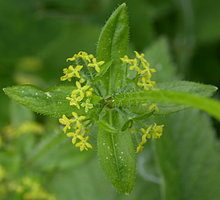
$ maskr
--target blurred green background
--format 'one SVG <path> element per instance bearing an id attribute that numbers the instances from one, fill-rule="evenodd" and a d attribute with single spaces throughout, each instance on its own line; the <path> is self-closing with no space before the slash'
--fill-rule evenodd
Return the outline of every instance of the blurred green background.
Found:
<path id="1" fill-rule="evenodd" d="M 176 78 L 215 85 L 220 88 L 220 0 L 129 0 L 125 1 L 111 0 L 0 0 L 0 88 L 18 84 L 29 83 L 44 88 L 60 84 L 59 78 L 62 74 L 62 70 L 66 65 L 65 59 L 82 50 L 91 53 L 95 53 L 98 36 L 102 27 L 114 9 L 123 2 L 127 2 L 130 22 L 130 49 L 145 52 L 147 57 L 156 68 L 166 68 L 160 78 L 164 81 Z M 220 181 L 220 146 L 217 138 L 220 134 L 220 126 L 218 122 L 195 110 L 190 109 L 179 113 L 170 115 L 157 120 L 167 124 L 164 135 L 160 141 L 147 145 L 146 150 L 137 157 L 137 179 L 134 191 L 128 198 L 117 192 L 104 176 L 100 168 L 95 152 L 87 152 L 79 153 L 61 133 L 57 120 L 35 114 L 10 100 L 1 89 L 0 94 L 0 199 L 14 200 L 21 199 L 97 200 L 125 199 L 140 200 L 144 199 L 155 200 L 162 199 L 173 200 L 191 199 L 198 200 L 220 200 L 220 192 L 218 188 Z M 218 92 L 215 98 L 219 98 Z"/>

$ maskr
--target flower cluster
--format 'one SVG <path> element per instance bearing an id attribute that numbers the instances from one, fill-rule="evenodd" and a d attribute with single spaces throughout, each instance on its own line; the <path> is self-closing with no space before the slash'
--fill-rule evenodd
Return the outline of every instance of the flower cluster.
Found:
<path id="1" fill-rule="evenodd" d="M 146 90 L 154 89 L 155 83 L 156 82 L 151 80 L 152 74 L 153 72 L 157 72 L 156 71 L 154 68 L 150 68 L 150 65 L 148 61 L 144 58 L 144 54 L 139 54 L 139 53 L 135 51 L 136 58 L 132 59 L 129 59 L 128 56 L 123 56 L 125 57 L 120 59 L 125 63 L 129 64 L 130 65 L 129 69 L 132 70 L 136 71 L 138 75 L 138 78 L 137 85 L 144 88 Z"/>
<path id="2" fill-rule="evenodd" d="M 148 128 L 146 129 L 141 128 L 141 130 L 142 136 L 141 141 L 138 145 L 137 149 L 136 150 L 137 153 L 142 151 L 143 150 L 143 146 L 148 140 L 149 139 L 157 139 L 161 137 L 162 135 L 164 125 L 157 125 L 155 122 L 154 125 L 148 126 Z"/>
<path id="3" fill-rule="evenodd" d="M 64 75 L 61 77 L 61 81 L 66 81 L 66 80 L 70 81 L 74 78 L 76 88 L 71 92 L 70 96 L 65 98 L 70 101 L 70 106 L 74 106 L 78 109 L 83 108 L 87 114 L 87 112 L 94 107 L 91 101 L 91 98 L 93 95 L 94 90 L 91 85 L 88 78 L 86 72 L 85 74 L 86 68 L 91 74 L 91 68 L 94 74 L 100 72 L 100 66 L 104 64 L 104 61 L 99 61 L 91 54 L 81 51 L 78 53 L 73 55 L 73 57 L 67 59 L 67 62 L 74 62 L 68 68 L 64 68 L 63 71 Z M 87 150 L 93 146 L 88 143 L 89 136 L 85 136 L 87 132 L 86 130 L 87 120 L 85 116 L 79 116 L 77 112 L 72 112 L 73 118 L 67 118 L 64 114 L 59 120 L 60 123 L 65 126 L 63 130 L 67 136 L 72 138 L 72 142 L 75 146 L 80 148 L 80 151 Z"/>
<path id="4" fill-rule="evenodd" d="M 152 68 L 150 68 L 150 65 L 148 61 L 144 58 L 144 54 L 143 53 L 139 54 L 138 52 L 134 51 L 136 57 L 133 59 L 128 58 L 128 56 L 123 56 L 125 57 L 121 58 L 122 62 L 125 63 L 129 65 L 129 69 L 135 71 L 137 74 L 137 85 L 145 90 L 153 90 L 155 86 L 155 81 L 151 80 L 153 71 L 154 72 L 156 72 L 156 69 Z M 146 130 L 142 127 L 141 130 L 142 136 L 141 141 L 138 145 L 136 151 L 137 153 L 142 151 L 143 150 L 143 146 L 147 141 L 149 138 L 155 139 L 159 138 L 162 134 L 163 130 L 163 125 L 159 125 L 153 124 L 155 125 L 148 126 Z M 149 105 L 148 110 L 150 112 L 155 111 L 159 112 L 159 109 L 156 104 L 151 104 L 153 105 Z M 134 133 L 134 130 L 131 131 Z"/>

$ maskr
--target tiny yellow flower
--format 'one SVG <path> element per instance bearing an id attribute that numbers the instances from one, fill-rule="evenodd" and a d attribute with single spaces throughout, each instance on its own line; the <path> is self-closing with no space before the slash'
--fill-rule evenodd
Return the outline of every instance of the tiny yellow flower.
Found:
<path id="1" fill-rule="evenodd" d="M 99 62 L 95 59 L 97 58 L 93 58 L 91 63 L 88 64 L 88 67 L 94 67 L 97 72 L 100 72 L 100 66 L 104 64 L 104 61 L 99 61 Z"/>
<path id="2" fill-rule="evenodd" d="M 70 58 L 68 58 L 66 59 L 67 63 L 69 61 L 74 61 L 78 58 L 75 56 L 76 54 Z"/>
<path id="3" fill-rule="evenodd" d="M 73 120 L 72 118 L 72 122 L 74 122 L 77 129 L 78 127 L 79 129 L 83 127 L 82 123 L 80 122 L 86 119 L 86 117 L 84 116 L 78 116 L 78 114 L 76 112 L 72 112 L 72 114 L 74 118 Z"/>
<path id="4" fill-rule="evenodd" d="M 140 143 L 136 149 L 136 153 L 138 153 L 142 151 L 143 151 L 143 147 Z"/>
<path id="5" fill-rule="evenodd" d="M 130 70 L 134 70 L 138 73 L 140 74 L 141 72 L 141 70 L 138 65 L 133 65 L 129 67 Z"/>
<path id="6" fill-rule="evenodd" d="M 155 124 L 154 125 L 152 128 L 152 132 L 151 135 L 152 133 L 152 138 L 155 139 L 160 138 L 162 135 L 164 125 L 159 125 L 159 126 Z"/>
<path id="7" fill-rule="evenodd" d="M 91 62 L 91 60 L 95 57 L 91 54 L 89 54 L 85 52 L 81 51 L 76 55 L 79 57 L 89 62 Z"/>
<path id="8" fill-rule="evenodd" d="M 82 87 L 79 81 L 76 81 L 76 85 L 77 89 L 72 91 L 72 92 L 71 96 L 73 97 L 77 97 L 77 99 L 75 100 L 80 101 L 84 98 L 85 94 L 85 92 L 91 87 L 88 85 L 86 85 Z"/>
<path id="9" fill-rule="evenodd" d="M 127 55 L 126 55 L 122 58 L 120 58 L 122 62 L 130 64 L 134 64 L 132 65 L 137 64 L 137 59 L 129 59 Z"/>
<path id="10" fill-rule="evenodd" d="M 90 138 L 88 136 L 84 138 L 83 136 L 79 135 L 78 137 L 81 141 L 77 143 L 76 144 L 75 146 L 80 148 L 80 151 L 87 150 L 89 149 L 87 148 L 93 148 L 91 147 L 93 146 L 86 141 Z"/>
<path id="11" fill-rule="evenodd" d="M 159 112 L 159 109 L 156 104 L 153 104 L 148 107 L 148 111 L 151 111 L 149 112 L 154 111 Z"/>
<path id="12" fill-rule="evenodd" d="M 87 99 L 86 102 L 84 102 L 80 105 L 85 108 L 85 112 L 88 112 L 90 108 L 91 110 L 93 108 L 93 104 L 90 103 L 90 99 Z"/>
<path id="13" fill-rule="evenodd" d="M 143 78 L 145 77 L 141 77 L 144 79 L 139 80 L 137 83 L 138 86 L 142 87 L 146 90 L 149 90 L 154 88 L 155 84 L 155 82 L 153 81 L 147 81 Z"/>
<path id="14" fill-rule="evenodd" d="M 149 126 L 147 129 L 141 128 L 141 131 L 143 135 L 149 135 L 149 133 L 152 128 L 152 126 Z"/>
<path id="15" fill-rule="evenodd" d="M 93 88 L 89 88 L 86 92 L 86 97 L 91 97 L 93 94 L 94 89 Z"/>
<path id="16" fill-rule="evenodd" d="M 138 145 L 137 150 L 136 148 L 136 153 L 141 152 L 142 151 L 144 147 L 142 146 L 148 141 L 146 140 L 151 138 L 151 134 L 149 132 L 151 131 L 152 127 L 153 126 L 149 126 L 146 130 L 142 128 L 141 129 L 142 135 L 143 133 L 141 140 L 141 141 Z"/>
<path id="17" fill-rule="evenodd" d="M 72 96 L 70 97 L 66 97 L 66 99 L 70 101 L 70 105 L 73 106 L 71 105 L 78 107 L 76 108 L 80 109 L 80 106 L 76 97 L 77 96 Z"/>
<path id="18" fill-rule="evenodd" d="M 64 68 L 63 71 L 63 72 L 65 75 L 61 77 L 61 81 L 65 81 L 66 80 L 71 81 L 71 78 L 75 76 L 75 77 L 80 78 L 81 78 L 79 72 L 83 67 L 82 65 L 78 65 L 74 68 L 71 64 L 68 68 Z"/>
<path id="19" fill-rule="evenodd" d="M 86 80 L 82 78 L 78 81 L 81 83 L 84 83 Z"/>
<path id="20" fill-rule="evenodd" d="M 135 54 L 138 59 L 141 60 L 145 59 L 144 56 L 144 54 L 142 53 L 140 54 L 136 51 L 134 51 Z"/>
<path id="21" fill-rule="evenodd" d="M 89 54 L 83 51 L 81 51 L 77 54 L 73 54 L 75 55 L 73 56 L 72 57 L 67 59 L 66 61 L 68 62 L 69 61 L 74 61 L 78 58 L 80 58 L 86 61 L 90 62 L 92 58 L 93 58 L 95 57 L 91 54 Z"/>
<path id="22" fill-rule="evenodd" d="M 141 62 L 141 64 L 142 64 L 144 68 L 149 68 L 150 65 L 148 61 L 144 58 L 144 54 L 143 53 L 139 54 L 137 51 L 134 51 L 136 56 Z"/>
<path id="23" fill-rule="evenodd" d="M 59 119 L 59 121 L 62 125 L 66 125 L 65 126 L 63 130 L 65 134 L 68 128 L 69 130 L 71 127 L 71 123 L 74 121 L 72 119 L 68 119 L 64 114 L 62 117 L 62 118 Z"/>
<path id="24" fill-rule="evenodd" d="M 69 137 L 72 137 L 72 143 L 75 144 L 79 134 L 80 130 L 81 129 L 76 129 L 76 131 L 74 132 L 70 132 L 66 134 L 68 138 Z"/>

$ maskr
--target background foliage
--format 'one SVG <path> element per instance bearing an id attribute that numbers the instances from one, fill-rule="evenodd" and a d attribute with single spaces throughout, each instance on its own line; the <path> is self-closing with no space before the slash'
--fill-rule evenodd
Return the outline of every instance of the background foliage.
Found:
<path id="1" fill-rule="evenodd" d="M 2 186 L 15 181 L 19 182 L 26 175 L 39 182 L 45 190 L 56 195 L 57 199 L 85 200 L 90 199 L 153 199 L 171 199 L 220 199 L 220 193 L 218 187 L 220 180 L 219 143 L 218 139 L 220 127 L 218 123 L 197 110 L 189 109 L 185 111 L 156 119 L 166 125 L 164 135 L 159 141 L 148 143 L 144 152 L 138 155 L 137 162 L 138 176 L 134 192 L 128 197 L 118 194 L 103 175 L 94 152 L 87 152 L 79 153 L 77 149 L 73 148 L 58 127 L 57 119 L 36 115 L 11 101 L 0 90 L 0 131 L 0 165 L 5 168 L 6 178 L 0 180 L 0 197 L 7 199 L 24 199 L 13 192 L 4 193 L 7 189 Z M 59 81 L 66 58 L 81 50 L 95 53 L 96 43 L 101 28 L 111 13 L 122 1 L 100 0 L 61 0 L 9 0 L 0 2 L 0 88 L 23 83 L 31 83 L 43 88 L 60 84 Z M 219 0 L 157 0 L 127 0 L 130 24 L 130 50 L 136 49 L 145 53 L 151 64 L 162 72 L 155 78 L 162 81 L 182 79 L 211 84 L 220 87 L 220 57 L 219 53 L 220 43 L 219 10 L 220 4 Z M 30 122 L 37 123 L 38 130 L 33 129 L 18 131 L 21 126 Z"/>

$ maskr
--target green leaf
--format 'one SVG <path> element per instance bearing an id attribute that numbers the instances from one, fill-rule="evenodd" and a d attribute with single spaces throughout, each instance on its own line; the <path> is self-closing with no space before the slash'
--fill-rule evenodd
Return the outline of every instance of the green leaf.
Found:
<path id="1" fill-rule="evenodd" d="M 68 100 L 66 100 L 66 97 L 71 94 L 71 91 L 75 88 L 71 86 L 60 86 L 49 88 L 45 90 L 41 90 L 38 88 L 34 86 L 30 85 L 19 85 L 17 86 L 9 87 L 4 89 L 4 92 L 10 97 L 14 100 L 20 103 L 35 112 L 56 117 L 59 117 L 63 115 L 63 114 L 67 115 L 71 115 L 71 112 L 75 111 L 79 112 L 83 112 L 74 107 L 71 107 Z"/>
<path id="2" fill-rule="evenodd" d="M 220 176 L 219 153 L 218 153 L 215 145 L 216 143 L 213 129 L 212 129 L 210 120 L 206 115 L 202 114 L 196 110 L 191 109 L 184 111 L 165 117 L 157 117 L 157 123 L 165 124 L 164 135 L 157 141 L 155 143 L 156 156 L 162 179 L 163 179 L 161 187 L 163 195 L 161 199 L 168 200 L 175 200 L 179 199 L 184 200 L 208 200 L 206 199 L 218 200 L 220 196 L 219 183 L 220 185 Z"/>
<path id="3" fill-rule="evenodd" d="M 126 67 L 122 63 L 119 58 L 123 57 L 127 51 L 129 27 L 128 26 L 128 20 L 126 4 L 122 4 L 116 9 L 108 20 L 101 32 L 98 43 L 97 50 L 97 59 L 102 60 L 106 62 L 113 61 L 108 71 L 103 79 L 103 83 L 108 95 L 116 91 L 120 90 L 120 89 L 124 83 Z"/>
<path id="4" fill-rule="evenodd" d="M 174 81 L 170 82 L 166 82 L 158 83 L 156 86 L 156 88 L 158 88 L 162 90 L 177 91 L 181 92 L 185 92 L 193 94 L 195 94 L 207 97 L 211 96 L 216 92 L 218 88 L 216 87 L 215 86 L 202 84 L 188 81 Z"/>
<path id="5" fill-rule="evenodd" d="M 152 91 L 144 91 L 136 92 L 124 93 L 113 96 L 109 98 L 109 102 L 110 106 L 116 107 L 125 106 L 130 106 L 134 104 L 150 104 L 154 103 L 159 104 L 176 104 L 185 105 L 197 108 L 202 110 L 208 113 L 214 117 L 220 120 L 220 104 L 218 101 L 214 100 L 204 97 L 188 93 L 180 92 L 176 91 L 156 90 Z"/>
<path id="6" fill-rule="evenodd" d="M 106 174 L 109 178 L 115 187 L 124 193 L 130 193 L 132 189 L 134 184 L 135 170 L 135 162 L 133 144 L 129 133 L 124 132 L 119 132 L 120 128 L 122 124 L 117 124 L 121 121 L 116 122 L 116 117 L 118 120 L 118 113 L 114 113 L 113 117 L 113 111 L 108 111 L 108 116 L 105 120 L 99 122 L 98 145 L 98 152 L 101 164 Z M 122 57 L 126 54 L 127 50 L 128 40 L 128 20 L 126 8 L 126 4 L 123 4 L 117 8 L 111 16 L 104 27 L 100 35 L 97 48 L 97 59 L 102 60 L 106 62 L 112 61 L 112 63 L 108 70 L 103 77 L 102 82 L 107 93 L 104 95 L 109 95 L 115 92 L 120 90 L 123 85 L 125 81 L 126 67 L 122 63 L 120 59 Z M 115 129 L 119 131 L 116 132 L 115 133 Z"/>
<path id="7" fill-rule="evenodd" d="M 117 132 L 113 132 L 105 127 L 103 129 L 103 125 L 99 125 L 98 137 L 97 142 L 99 159 L 103 169 L 105 173 L 115 187 L 122 192 L 128 195 L 132 190 L 134 185 L 135 175 L 135 161 L 134 148 L 130 133 L 125 131 L 123 132 L 119 130 Z M 116 111 L 112 111 L 107 112 L 107 117 L 111 123 L 110 122 L 109 127 L 113 125 L 120 128 L 122 119 Z M 114 120 L 116 121 L 112 121 L 112 115 L 114 115 Z"/>

